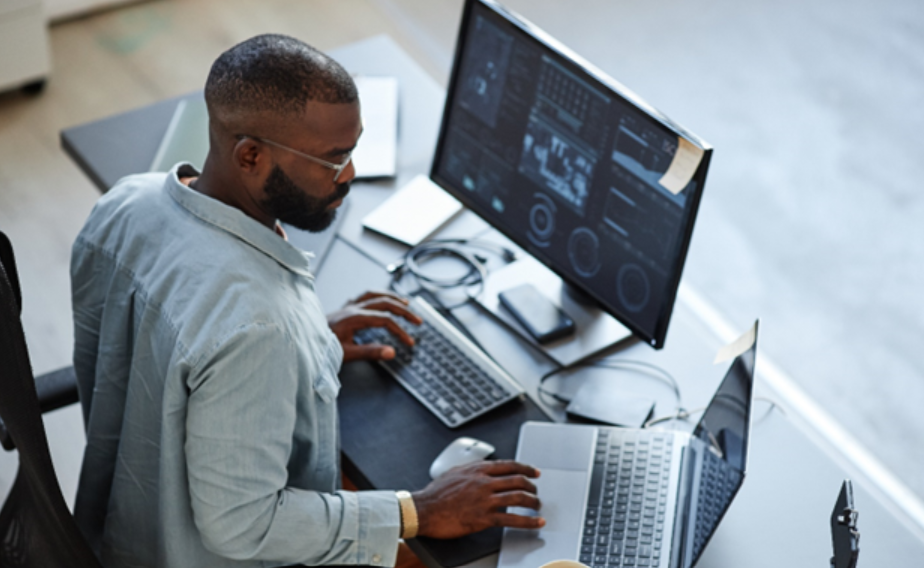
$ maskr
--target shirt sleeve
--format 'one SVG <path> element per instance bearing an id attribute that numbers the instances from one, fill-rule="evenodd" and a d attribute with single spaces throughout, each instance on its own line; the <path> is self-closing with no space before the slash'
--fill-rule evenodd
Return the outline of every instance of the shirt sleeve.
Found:
<path id="1" fill-rule="evenodd" d="M 71 261 L 71 293 L 74 327 L 74 349 L 73 360 L 85 428 L 88 424 L 93 397 L 93 387 L 96 369 L 102 312 L 105 298 L 104 291 L 106 287 L 93 284 L 95 278 L 100 278 L 98 272 L 103 271 L 93 261 L 93 254 L 79 238 L 73 246 Z"/>
<path id="2" fill-rule="evenodd" d="M 259 560 L 303 565 L 352 564 L 394 566 L 400 531 L 400 511 L 396 495 L 391 491 L 349 492 L 323 492 L 287 487 L 287 466 L 292 450 L 296 416 L 296 397 L 307 395 L 298 389 L 315 383 L 298 379 L 307 369 L 293 342 L 276 324 L 251 324 L 222 340 L 208 357 L 192 371 L 186 383 L 190 390 L 187 409 L 187 437 L 185 445 L 191 505 L 194 519 L 206 547 L 214 553 L 237 560 Z"/>

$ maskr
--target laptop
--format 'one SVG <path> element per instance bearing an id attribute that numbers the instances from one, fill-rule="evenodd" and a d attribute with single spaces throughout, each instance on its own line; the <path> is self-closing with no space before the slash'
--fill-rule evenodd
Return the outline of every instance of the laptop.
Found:
<path id="1" fill-rule="evenodd" d="M 749 331 L 729 347 L 736 347 L 732 364 L 693 432 L 528 422 L 521 427 L 516 460 L 538 467 L 542 475 L 536 481 L 546 525 L 542 530 L 505 529 L 498 566 L 502 568 L 534 568 L 555 560 L 577 560 L 593 568 L 624 567 L 689 568 L 696 563 L 744 480 L 752 399 L 757 330 L 757 321 Z M 515 509 L 518 514 L 535 515 L 539 513 L 526 509 Z"/>

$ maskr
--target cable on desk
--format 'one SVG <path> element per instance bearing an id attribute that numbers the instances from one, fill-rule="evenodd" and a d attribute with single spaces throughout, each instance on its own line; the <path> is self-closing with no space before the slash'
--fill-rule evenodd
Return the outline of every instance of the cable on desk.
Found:
<path id="1" fill-rule="evenodd" d="M 488 272 L 486 266 L 488 259 L 470 251 L 465 247 L 472 247 L 495 252 L 509 263 L 516 259 L 516 254 L 511 250 L 496 243 L 472 239 L 438 239 L 424 242 L 410 249 L 399 262 L 390 265 L 386 268 L 392 275 L 390 288 L 397 290 L 400 281 L 406 273 L 412 275 L 422 287 L 436 295 L 438 292 L 463 287 L 467 298 L 459 303 L 448 306 L 438 299 L 442 309 L 451 310 L 466 304 L 470 301 L 478 298 L 484 290 Z M 448 278 L 441 278 L 425 273 L 421 267 L 427 262 L 440 257 L 451 257 L 463 262 L 468 268 L 464 275 Z M 471 287 L 477 287 L 477 291 L 472 294 Z"/>
<path id="2" fill-rule="evenodd" d="M 650 419 L 643 424 L 641 428 L 648 428 L 654 425 L 674 420 L 680 420 L 687 421 L 691 415 L 704 411 L 707 407 L 704 406 L 690 410 L 679 408 L 677 412 L 673 414 Z"/>
<path id="3" fill-rule="evenodd" d="M 654 425 L 673 420 L 680 420 L 687 421 L 693 415 L 706 410 L 707 407 L 703 406 L 695 409 L 689 410 L 678 408 L 677 412 L 673 414 L 651 419 L 644 423 L 642 427 L 647 428 Z M 754 401 L 760 401 L 767 402 L 769 405 L 766 411 L 758 418 L 751 422 L 756 425 L 767 418 L 774 409 L 778 409 L 781 413 L 786 414 L 784 410 L 779 406 L 777 402 L 767 397 L 754 397 Z"/>
<path id="4" fill-rule="evenodd" d="M 674 377 L 666 370 L 659 366 L 643 361 L 627 359 L 611 360 L 603 360 L 580 362 L 572 365 L 559 367 L 545 374 L 539 379 L 538 392 L 564 404 L 571 403 L 569 399 L 556 392 L 551 391 L 544 387 L 545 382 L 552 377 L 562 373 L 588 367 L 603 368 L 618 370 L 628 370 L 651 376 L 667 384 L 671 389 L 674 395 L 676 408 L 678 414 L 685 411 L 682 407 L 682 397 L 679 385 Z"/>
<path id="5" fill-rule="evenodd" d="M 785 416 L 787 415 L 786 411 L 774 400 L 767 397 L 760 396 L 762 397 L 755 397 L 754 400 L 767 402 L 769 406 L 766 412 L 754 421 L 753 420 L 754 424 L 760 423 L 768 417 L 774 409 L 778 410 L 780 412 Z"/>
<path id="6" fill-rule="evenodd" d="M 489 241 L 477 239 L 438 239 L 425 242 L 413 247 L 398 261 L 386 267 L 387 271 L 392 275 L 389 285 L 389 289 L 404 296 L 420 295 L 490 358 L 494 360 L 490 354 L 480 343 L 467 326 L 452 313 L 453 309 L 460 307 L 477 298 L 483 290 L 487 271 L 485 266 L 489 260 L 482 256 L 470 253 L 460 247 L 475 247 L 495 253 L 508 263 L 515 261 L 517 257 L 514 251 L 502 245 Z M 441 254 L 455 257 L 468 264 L 469 269 L 466 274 L 455 279 L 435 279 L 421 272 L 420 265 Z M 439 291 L 451 289 L 460 286 L 466 286 L 466 299 L 456 304 L 448 305 L 440 298 Z M 411 292 L 401 285 L 401 281 L 406 274 L 412 275 L 420 286 L 417 291 Z M 470 294 L 467 287 L 471 285 L 481 285 L 478 294 Z"/>

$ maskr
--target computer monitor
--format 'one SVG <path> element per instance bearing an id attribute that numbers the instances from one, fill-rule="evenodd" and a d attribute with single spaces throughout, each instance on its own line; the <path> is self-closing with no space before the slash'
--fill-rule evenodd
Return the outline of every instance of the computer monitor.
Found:
<path id="1" fill-rule="evenodd" d="M 530 23 L 490 0 L 466 1 L 436 152 L 430 175 L 431 179 L 561 277 L 570 287 L 587 296 L 654 348 L 663 347 L 712 152 L 711 147 Z"/>

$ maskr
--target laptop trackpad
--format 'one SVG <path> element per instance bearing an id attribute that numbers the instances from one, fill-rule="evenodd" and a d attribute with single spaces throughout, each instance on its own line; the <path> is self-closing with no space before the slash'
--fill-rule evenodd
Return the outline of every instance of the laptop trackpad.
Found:
<path id="1" fill-rule="evenodd" d="M 529 422 L 521 429 L 516 460 L 539 468 L 544 474 L 547 469 L 585 471 L 591 467 L 597 428 L 588 426 Z"/>
<path id="2" fill-rule="evenodd" d="M 566 534 L 544 531 L 531 531 L 505 528 L 504 538 L 498 563 L 498 568 L 536 568 L 554 560 L 576 560 L 578 556 L 577 536 L 573 533 Z"/>
<path id="3" fill-rule="evenodd" d="M 534 567 L 555 559 L 576 559 L 583 523 L 584 503 L 588 480 L 588 473 L 568 470 L 543 469 L 540 478 L 533 480 L 537 487 L 538 495 L 542 504 L 539 512 L 521 508 L 509 508 L 511 513 L 533 516 L 539 514 L 545 518 L 546 526 L 539 531 L 505 529 L 501 555 L 501 565 L 512 566 L 520 565 Z M 532 561 L 539 558 L 548 558 L 538 563 Z"/>

